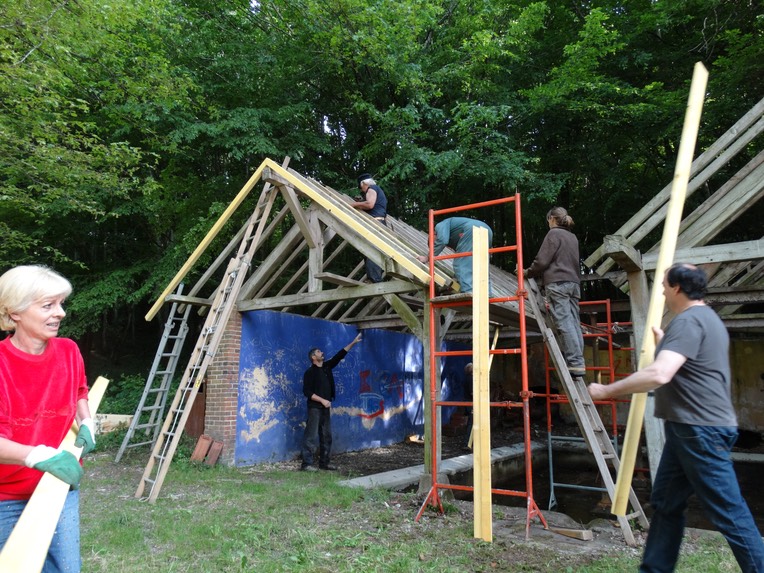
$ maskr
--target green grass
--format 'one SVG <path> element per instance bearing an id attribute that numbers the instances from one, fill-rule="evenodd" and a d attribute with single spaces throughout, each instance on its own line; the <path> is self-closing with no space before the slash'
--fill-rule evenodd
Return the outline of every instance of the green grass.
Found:
<path id="1" fill-rule="evenodd" d="M 174 572 L 215 573 L 238 572 L 400 572 L 539 571 L 600 573 L 634 571 L 638 565 L 640 551 L 618 546 L 610 550 L 568 554 L 552 543 L 525 542 L 519 534 L 510 535 L 504 508 L 494 506 L 494 542 L 487 543 L 473 539 L 471 505 L 453 501 L 444 517 L 428 510 L 418 524 L 413 521 L 421 503 L 419 496 L 378 490 L 367 491 L 348 488 L 337 484 L 343 478 L 332 472 L 303 473 L 277 466 L 238 469 L 190 464 L 185 453 L 174 461 L 155 505 L 133 498 L 148 452 L 132 452 L 118 464 L 114 463 L 115 446 L 104 451 L 105 439 L 94 456 L 87 458 L 81 509 L 83 571 L 88 573 Z M 737 567 L 720 535 L 691 538 L 677 570 L 695 573 L 735 571 Z"/>

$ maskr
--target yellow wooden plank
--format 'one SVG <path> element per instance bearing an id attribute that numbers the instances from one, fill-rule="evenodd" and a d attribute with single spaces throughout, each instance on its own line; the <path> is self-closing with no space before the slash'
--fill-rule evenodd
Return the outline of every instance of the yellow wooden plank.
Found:
<path id="1" fill-rule="evenodd" d="M 489 382 L 490 358 L 488 339 L 489 335 L 488 288 L 489 283 L 488 232 L 486 228 L 474 227 L 473 232 L 473 396 L 473 426 L 475 439 L 474 464 L 474 537 L 488 542 L 492 542 L 492 508 L 491 475 Z"/>
<path id="2" fill-rule="evenodd" d="M 167 296 L 174 292 L 177 287 L 186 275 L 201 256 L 239 206 L 248 195 L 260 178 L 263 170 L 269 160 L 267 160 L 262 163 L 222 214 L 207 234 L 164 290 L 146 315 L 144 320 L 151 321 L 164 303 Z M 276 164 L 271 161 L 271 164 Z"/>
<path id="3" fill-rule="evenodd" d="M 33 573 L 41 571 L 62 510 L 69 490 L 69 485 L 49 473 L 45 473 L 26 506 L 0 554 L 0 570 L 4 573 Z M 92 417 L 96 413 L 109 382 L 105 377 L 99 377 L 89 392 L 89 405 Z M 74 446 L 78 428 L 76 421 L 61 444 L 61 448 L 70 452 L 79 459 L 83 449 Z"/>
<path id="4" fill-rule="evenodd" d="M 678 153 L 670 199 L 661 241 L 661 246 L 656 267 L 648 312 L 638 365 L 640 369 L 650 364 L 654 358 L 655 346 L 651 327 L 660 326 L 664 303 L 662 292 L 662 282 L 665 272 L 672 263 L 675 251 L 692 161 L 698 133 L 703 102 L 708 76 L 708 72 L 699 61 L 695 66 Z M 612 514 L 625 517 L 629 498 L 646 404 L 646 393 L 639 393 L 632 396 L 612 510 Z"/>

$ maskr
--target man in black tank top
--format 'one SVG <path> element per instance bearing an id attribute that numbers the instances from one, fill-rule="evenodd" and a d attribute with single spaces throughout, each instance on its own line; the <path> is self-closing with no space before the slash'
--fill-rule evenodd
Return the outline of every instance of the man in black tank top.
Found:
<path id="1" fill-rule="evenodd" d="M 361 197 L 351 203 L 351 207 L 367 211 L 369 215 L 383 225 L 386 225 L 387 203 L 387 198 L 382 188 L 378 186 L 371 174 L 365 173 L 358 176 L 358 186 L 361 192 Z M 383 281 L 383 271 L 381 267 L 367 257 L 366 262 L 366 272 L 368 277 L 371 282 L 377 283 Z"/>

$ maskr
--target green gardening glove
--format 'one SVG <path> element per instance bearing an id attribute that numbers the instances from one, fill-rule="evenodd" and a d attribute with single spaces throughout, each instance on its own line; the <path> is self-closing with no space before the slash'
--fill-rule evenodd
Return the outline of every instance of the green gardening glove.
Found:
<path id="1" fill-rule="evenodd" d="M 72 453 L 47 446 L 39 445 L 34 448 L 27 456 L 24 462 L 27 467 L 33 468 L 43 472 L 48 472 L 69 485 L 74 489 L 78 489 L 80 481 L 83 475 L 83 471 L 77 459 Z"/>
<path id="2" fill-rule="evenodd" d="M 86 418 L 81 421 L 79 425 L 79 430 L 74 445 L 82 448 L 82 455 L 90 453 L 95 447 L 95 432 L 92 418 Z"/>

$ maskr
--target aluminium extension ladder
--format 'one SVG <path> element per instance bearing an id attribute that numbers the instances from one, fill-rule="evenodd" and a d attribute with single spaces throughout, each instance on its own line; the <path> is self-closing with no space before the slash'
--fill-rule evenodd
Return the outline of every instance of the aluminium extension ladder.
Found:
<path id="1" fill-rule="evenodd" d="M 614 446 L 607 433 L 597 410 L 589 394 L 583 377 L 571 377 L 557 340 L 553 323 L 543 304 L 543 298 L 534 279 L 526 279 L 525 284 L 527 288 L 529 302 L 567 396 L 587 446 L 594 456 L 600 474 L 612 504 L 615 496 L 615 483 L 608 464 L 609 461 L 615 471 L 619 470 L 620 462 Z M 626 542 L 629 546 L 635 546 L 636 542 L 629 521 L 636 518 L 640 526 L 647 529 L 648 521 L 633 488 L 630 488 L 629 499 L 633 512 L 624 516 L 616 516 Z"/>
<path id="2" fill-rule="evenodd" d="M 156 443 L 162 425 L 168 395 L 188 330 L 188 319 L 192 308 L 190 304 L 173 302 L 156 354 L 141 397 L 124 439 L 114 461 L 118 463 L 127 449 Z M 176 295 L 182 295 L 183 283 L 176 290 Z M 142 436 L 133 442 L 136 432 L 142 432 Z M 172 344 L 168 351 L 168 343 Z"/>
<path id="3" fill-rule="evenodd" d="M 212 362 L 244 281 L 257 245 L 262 228 L 254 237 L 253 232 L 258 215 L 256 210 L 249 222 L 236 256 L 230 260 L 223 279 L 217 290 L 202 330 L 152 452 L 135 494 L 136 498 L 147 498 L 150 503 L 155 502 L 179 443 L 196 396 L 209 366 Z M 148 485 L 148 496 L 144 494 Z"/>

